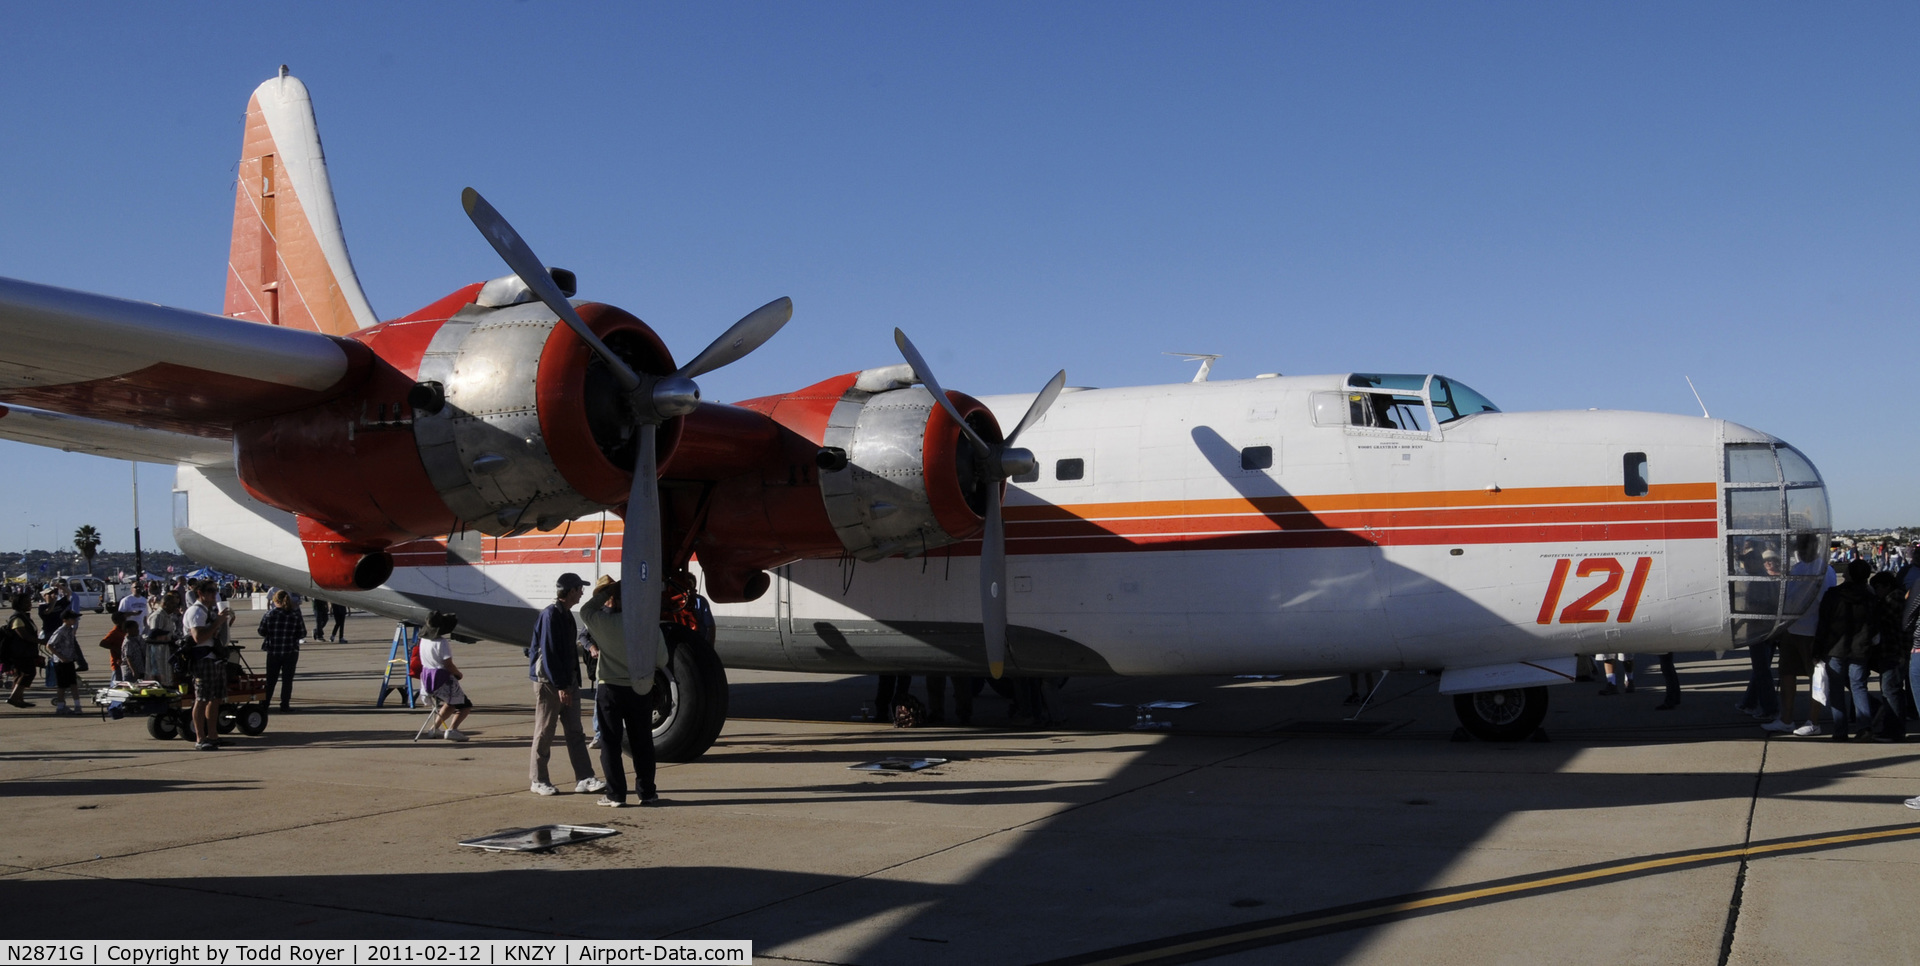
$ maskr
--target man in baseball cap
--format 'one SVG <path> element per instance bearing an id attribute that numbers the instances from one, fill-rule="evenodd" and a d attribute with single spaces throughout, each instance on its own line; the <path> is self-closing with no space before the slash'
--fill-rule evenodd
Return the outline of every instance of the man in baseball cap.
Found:
<path id="1" fill-rule="evenodd" d="M 529 676 L 535 691 L 535 722 L 530 757 L 530 789 L 536 795 L 551 796 L 557 791 L 549 779 L 548 762 L 555 725 L 560 725 L 576 780 L 575 792 L 601 791 L 606 784 L 595 775 L 580 721 L 578 689 L 581 683 L 577 626 L 572 609 L 580 601 L 586 582 L 578 575 L 569 571 L 556 578 L 556 601 L 541 611 L 535 622 L 529 652 Z"/>

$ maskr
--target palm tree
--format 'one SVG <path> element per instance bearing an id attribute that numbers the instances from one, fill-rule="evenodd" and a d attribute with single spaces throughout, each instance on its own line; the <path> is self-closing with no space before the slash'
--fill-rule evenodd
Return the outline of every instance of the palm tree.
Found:
<path id="1" fill-rule="evenodd" d="M 91 525 L 83 525 L 75 531 L 73 543 L 76 548 L 85 558 L 87 571 L 91 576 L 95 554 L 101 542 L 100 533 Z"/>

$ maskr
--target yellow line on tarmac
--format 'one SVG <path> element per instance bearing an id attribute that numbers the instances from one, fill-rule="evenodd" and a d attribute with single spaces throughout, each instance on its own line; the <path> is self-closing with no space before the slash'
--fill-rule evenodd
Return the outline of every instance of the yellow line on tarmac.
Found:
<path id="1" fill-rule="evenodd" d="M 1403 913 L 1430 910 L 1497 897 L 1542 891 L 1585 881 L 1693 865 L 1702 865 L 1781 852 L 1821 849 L 1878 840 L 1920 837 L 1919 825 L 1751 844 L 1718 850 L 1634 860 L 1561 874 L 1548 874 L 1536 878 L 1480 887 L 1469 886 L 1445 893 L 1351 909 L 1335 913 L 1182 942 L 1096 960 L 1084 961 L 1082 966 L 1131 966 L 1187 956 L 1223 947 Z"/>

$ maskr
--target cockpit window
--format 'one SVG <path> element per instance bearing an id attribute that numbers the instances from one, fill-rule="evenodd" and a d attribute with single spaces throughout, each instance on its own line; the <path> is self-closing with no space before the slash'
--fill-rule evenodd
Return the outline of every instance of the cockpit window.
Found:
<path id="1" fill-rule="evenodd" d="M 1479 393 L 1459 382 L 1439 375 L 1353 373 L 1347 379 L 1348 426 L 1419 432 L 1427 432 L 1434 427 L 1478 413 L 1499 411 L 1497 407 Z"/>
<path id="2" fill-rule="evenodd" d="M 1465 384 L 1437 375 L 1432 377 L 1430 392 L 1435 415 L 1441 424 L 1466 416 L 1484 412 L 1499 412 L 1498 408 L 1489 400 Z"/>
<path id="3" fill-rule="evenodd" d="M 1418 395 L 1356 392 L 1349 394 L 1349 425 L 1425 432 L 1426 401 Z"/>
<path id="4" fill-rule="evenodd" d="M 1424 392 L 1428 376 L 1409 374 L 1365 374 L 1357 373 L 1350 376 L 1348 382 L 1349 386 L 1355 388 L 1375 388 L 1419 393 Z"/>

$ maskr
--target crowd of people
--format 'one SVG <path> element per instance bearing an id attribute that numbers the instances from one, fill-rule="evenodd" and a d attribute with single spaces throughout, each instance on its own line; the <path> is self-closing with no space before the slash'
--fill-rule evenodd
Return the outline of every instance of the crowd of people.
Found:
<path id="1" fill-rule="evenodd" d="M 226 690 L 235 616 L 227 600 L 254 588 L 252 582 L 176 579 L 134 581 L 125 596 L 110 602 L 110 630 L 97 644 L 104 650 L 112 682 L 170 688 L 193 682 L 196 747 L 215 751 L 219 746 L 215 719 Z M 0 630 L 0 670 L 13 677 L 8 704 L 23 709 L 37 706 L 26 698 L 28 688 L 43 675 L 54 692 L 51 711 L 59 715 L 82 714 L 79 674 L 90 670 L 86 648 L 76 634 L 81 610 L 64 582 L 56 581 L 36 590 L 15 591 L 8 602 L 12 612 Z M 285 590 L 269 591 L 270 606 L 257 625 L 266 664 L 266 702 L 278 692 L 281 712 L 289 712 L 300 646 L 309 639 L 297 596 Z M 315 599 L 316 613 L 326 609 L 335 620 L 337 640 L 344 640 L 345 608 Z"/>
<path id="2" fill-rule="evenodd" d="M 1920 720 L 1914 699 L 1920 692 L 1920 663 L 1911 657 L 1920 640 L 1920 570 L 1912 562 L 1920 553 L 1920 541 L 1908 549 L 1883 548 L 1877 552 L 1845 551 L 1835 553 L 1818 606 L 1788 628 L 1777 644 L 1778 661 L 1755 660 L 1746 696 L 1735 708 L 1762 720 L 1766 732 L 1844 741 L 1865 738 L 1888 742 L 1904 739 L 1908 721 Z M 1800 698 L 1802 680 L 1807 690 L 1804 715 Z M 1870 682 L 1878 675 L 1878 695 L 1870 694 Z M 1907 803 L 1920 809 L 1920 797 Z"/>

